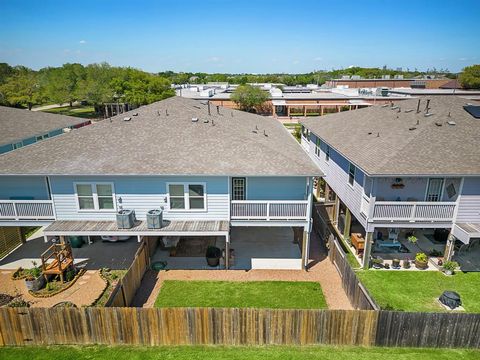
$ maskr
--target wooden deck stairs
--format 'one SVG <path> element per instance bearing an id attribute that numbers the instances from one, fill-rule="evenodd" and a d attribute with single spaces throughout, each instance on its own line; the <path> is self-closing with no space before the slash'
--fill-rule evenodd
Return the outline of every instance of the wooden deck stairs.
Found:
<path id="1" fill-rule="evenodd" d="M 64 272 L 70 268 L 73 265 L 74 261 L 72 250 L 70 244 L 53 244 L 41 255 L 42 267 L 42 273 L 46 279 L 48 275 L 55 275 L 60 276 L 61 281 L 64 282 Z"/>

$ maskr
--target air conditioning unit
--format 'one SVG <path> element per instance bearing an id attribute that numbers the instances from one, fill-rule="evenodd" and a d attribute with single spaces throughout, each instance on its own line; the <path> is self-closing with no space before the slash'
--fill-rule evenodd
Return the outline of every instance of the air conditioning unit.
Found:
<path id="1" fill-rule="evenodd" d="M 116 215 L 117 227 L 120 229 L 128 229 L 132 228 L 135 224 L 136 219 L 134 210 L 130 210 L 124 209 L 123 210 L 119 210 Z"/>
<path id="2" fill-rule="evenodd" d="M 147 213 L 147 228 L 150 229 L 159 229 L 163 227 L 163 210 L 161 209 L 152 209 L 154 210 L 149 210 Z"/>

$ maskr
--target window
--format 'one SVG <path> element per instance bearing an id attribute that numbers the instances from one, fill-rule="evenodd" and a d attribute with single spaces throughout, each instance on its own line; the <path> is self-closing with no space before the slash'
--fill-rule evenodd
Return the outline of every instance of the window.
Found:
<path id="1" fill-rule="evenodd" d="M 173 183 L 168 185 L 169 200 L 170 210 L 205 210 L 205 184 L 179 184 Z"/>
<path id="2" fill-rule="evenodd" d="M 309 138 L 310 140 L 310 129 L 309 131 L 306 127 L 302 126 L 302 136 L 308 140 Z"/>
<path id="3" fill-rule="evenodd" d="M 107 183 L 76 183 L 75 186 L 76 190 L 77 200 L 79 210 L 115 210 L 115 202 L 114 197 L 113 184 Z"/>
<path id="4" fill-rule="evenodd" d="M 318 137 L 316 141 L 315 151 L 315 155 L 318 157 L 320 157 L 321 151 L 321 141 Z"/>
<path id="5" fill-rule="evenodd" d="M 325 156 L 325 161 L 327 161 L 328 162 L 330 158 L 330 146 L 326 145 Z"/>
<path id="6" fill-rule="evenodd" d="M 23 142 L 17 142 L 19 143 L 15 143 L 14 142 L 13 147 L 14 150 L 19 148 L 23 147 Z"/>
<path id="7" fill-rule="evenodd" d="M 49 137 L 49 134 L 43 134 L 45 135 L 41 135 L 36 137 L 36 141 L 40 141 Z"/>
<path id="8" fill-rule="evenodd" d="M 243 178 L 232 178 L 232 200 L 246 200 L 246 178 L 241 177 Z"/>
<path id="9" fill-rule="evenodd" d="M 356 168 L 353 164 L 350 163 L 349 166 L 349 178 L 348 180 L 350 185 L 354 185 L 355 174 Z"/>

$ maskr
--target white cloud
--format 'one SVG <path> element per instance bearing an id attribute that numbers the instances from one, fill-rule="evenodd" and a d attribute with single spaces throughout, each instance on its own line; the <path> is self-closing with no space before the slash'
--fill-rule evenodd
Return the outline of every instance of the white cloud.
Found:
<path id="1" fill-rule="evenodd" d="M 468 59 L 464 57 L 457 59 L 461 61 L 465 61 Z"/>
<path id="2" fill-rule="evenodd" d="M 295 60 L 294 59 L 293 64 L 298 64 L 301 62 L 299 60 Z"/>
<path id="3" fill-rule="evenodd" d="M 221 58 L 220 58 L 216 56 L 213 56 L 209 58 L 208 61 L 211 62 L 216 62 L 214 63 L 221 61 Z"/>
<path id="4" fill-rule="evenodd" d="M 80 40 L 79 43 L 81 44 L 85 44 L 86 42 L 86 40 Z"/>
<path id="5" fill-rule="evenodd" d="M 314 61 L 321 61 L 324 59 L 321 57 L 318 57 L 314 58 Z"/>

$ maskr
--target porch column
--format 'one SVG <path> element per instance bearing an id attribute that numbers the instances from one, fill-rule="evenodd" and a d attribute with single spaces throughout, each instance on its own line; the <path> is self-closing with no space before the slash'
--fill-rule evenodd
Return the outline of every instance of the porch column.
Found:
<path id="1" fill-rule="evenodd" d="M 276 114 L 275 105 L 272 105 L 272 116 L 275 117 L 276 117 Z"/>
<path id="2" fill-rule="evenodd" d="M 308 231 L 304 231 L 303 233 L 302 250 L 302 266 L 305 271 L 307 270 L 308 262 L 309 245 L 310 241 L 310 234 Z"/>
<path id="3" fill-rule="evenodd" d="M 228 270 L 230 265 L 230 259 L 229 261 L 230 253 L 229 255 L 230 249 L 230 239 L 228 233 L 225 237 L 225 269 Z"/>
<path id="4" fill-rule="evenodd" d="M 304 117 L 306 117 L 307 113 L 307 109 L 306 106 L 303 106 L 304 113 Z"/>
<path id="5" fill-rule="evenodd" d="M 141 241 L 141 236 L 139 235 L 137 235 L 137 242 L 140 243 Z"/>
<path id="6" fill-rule="evenodd" d="M 59 236 L 60 242 L 61 244 L 65 244 L 65 236 Z"/>
<path id="7" fill-rule="evenodd" d="M 320 111 L 322 117 L 324 114 L 324 106 L 320 106 Z"/>
<path id="8" fill-rule="evenodd" d="M 44 237 L 44 242 L 47 243 L 48 242 L 48 238 L 45 234 L 43 237 Z"/>
<path id="9" fill-rule="evenodd" d="M 454 244 L 456 239 L 454 235 L 451 234 L 453 233 L 449 233 L 446 246 L 445 248 L 444 257 L 444 262 L 446 261 L 450 261 L 452 258 L 454 254 Z"/>
<path id="10" fill-rule="evenodd" d="M 336 227 L 338 223 L 338 222 L 340 206 L 340 200 L 338 196 L 337 195 L 335 199 L 334 212 L 333 223 Z"/>
<path id="11" fill-rule="evenodd" d="M 290 106 L 287 105 L 286 108 L 287 106 L 287 116 L 290 117 L 290 110 L 291 110 Z"/>
<path id="12" fill-rule="evenodd" d="M 373 232 L 367 232 L 366 235 L 364 252 L 363 257 L 363 269 L 367 270 L 369 267 L 371 251 L 373 243 Z"/>
<path id="13" fill-rule="evenodd" d="M 345 218 L 344 232 L 343 234 L 344 240 L 348 243 L 350 243 L 350 237 L 351 219 L 351 213 L 348 207 L 346 207 Z"/>
<path id="14" fill-rule="evenodd" d="M 330 194 L 330 188 L 327 182 L 325 180 L 325 190 L 324 195 L 325 199 L 325 203 L 329 202 Z"/>
<path id="15" fill-rule="evenodd" d="M 317 184 L 315 196 L 317 200 L 318 201 L 319 201 L 321 193 L 321 187 L 320 185 L 321 181 L 321 177 L 317 177 L 316 180 L 317 178 Z"/>

